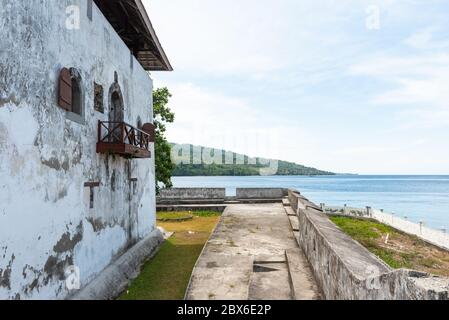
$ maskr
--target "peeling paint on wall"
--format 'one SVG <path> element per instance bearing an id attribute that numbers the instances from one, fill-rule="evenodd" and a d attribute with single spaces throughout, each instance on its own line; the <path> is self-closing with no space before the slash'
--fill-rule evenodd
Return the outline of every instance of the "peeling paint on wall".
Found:
<path id="1" fill-rule="evenodd" d="M 4 287 L 10 289 L 11 289 L 11 280 L 12 266 L 14 262 L 15 258 L 14 254 L 13 254 L 5 270 L 1 269 L 0 270 L 0 287 Z"/>
<path id="2" fill-rule="evenodd" d="M 108 226 L 111 227 L 118 224 L 116 222 L 112 224 L 110 224 L 103 222 L 103 220 L 99 218 L 98 219 L 92 218 L 88 218 L 87 220 L 91 225 L 95 233 L 100 232 L 108 227 Z"/>
<path id="3" fill-rule="evenodd" d="M 129 64 L 129 50 L 95 6 L 92 22 L 83 14 L 80 30 L 66 30 L 63 20 L 54 17 L 65 17 L 65 6 L 75 4 L 85 9 L 86 0 L 41 1 L 37 0 L 20 1 L 3 0 L 0 10 L 0 29 L 2 33 L 2 47 L 9 51 L 0 51 L 0 204 L 0 299 L 62 299 L 72 294 L 65 286 L 65 272 L 67 267 L 76 266 L 80 269 L 81 285 L 84 286 L 133 243 L 149 234 L 155 227 L 154 159 L 132 160 L 132 175 L 140 180 L 136 194 L 130 197 L 129 171 L 125 170 L 128 161 L 119 157 L 95 154 L 98 120 L 108 121 L 109 109 L 103 114 L 94 110 L 94 82 L 101 83 L 106 90 L 115 83 L 114 72 L 118 73 L 118 84 L 123 95 L 126 121 L 132 124 L 139 116 L 144 122 L 152 122 L 151 94 L 152 82 L 147 73 L 137 64 L 132 71 Z M 61 67 L 75 67 L 80 71 L 85 99 L 85 123 L 81 124 L 68 119 L 66 112 L 57 106 L 57 81 Z M 99 181 L 100 185 L 95 191 L 95 207 L 91 209 L 84 196 L 84 183 L 88 181 Z M 105 93 L 105 106 L 110 105 Z"/>
<path id="4" fill-rule="evenodd" d="M 54 252 L 59 253 L 63 253 L 68 251 L 72 251 L 79 242 L 81 242 L 83 235 L 83 228 L 82 221 L 79 226 L 78 226 L 76 230 L 77 230 L 76 234 L 71 237 L 71 234 L 68 232 L 64 233 L 60 240 L 59 240 L 53 248 Z"/>
<path id="5" fill-rule="evenodd" d="M 6 98 L 1 98 L 0 96 L 0 108 L 6 105 L 7 104 L 13 104 L 17 106 L 18 104 L 17 100 L 16 99 L 14 94 L 13 93 L 10 97 Z"/>
<path id="6" fill-rule="evenodd" d="M 4 149 L 6 145 L 7 141 L 8 132 L 6 126 L 2 123 L 0 121 L 0 149 Z"/>

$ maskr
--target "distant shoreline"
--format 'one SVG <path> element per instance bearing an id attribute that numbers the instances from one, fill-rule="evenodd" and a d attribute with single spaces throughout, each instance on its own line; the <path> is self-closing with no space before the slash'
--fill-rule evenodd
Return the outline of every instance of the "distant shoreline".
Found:
<path id="1" fill-rule="evenodd" d="M 260 175 L 172 175 L 172 177 L 259 177 L 317 177 L 327 177 L 325 176 L 332 177 L 445 177 L 449 178 L 449 174 L 344 174 L 337 173 L 333 174 L 327 174 L 305 175 L 298 175 L 294 174 L 290 175 L 270 175 L 266 176 Z"/>
<path id="2" fill-rule="evenodd" d="M 301 175 L 305 176 L 334 175 L 335 173 L 306 166 L 291 162 L 279 160 L 259 158 L 224 150 L 213 149 L 201 146 L 197 146 L 186 144 L 178 144 L 172 143 L 172 158 L 174 154 L 176 165 L 173 172 L 173 176 L 185 177 L 198 176 L 253 176 L 274 174 L 278 176 Z M 205 159 L 210 160 L 207 164 Z"/>
<path id="3" fill-rule="evenodd" d="M 216 175 L 210 174 L 212 175 L 172 175 L 172 177 L 258 177 L 256 176 L 265 177 L 286 177 L 290 176 L 293 177 L 297 176 L 302 177 L 312 177 L 333 176 L 349 176 L 349 174 L 347 175 L 343 174 L 325 174 L 305 175 L 294 174 L 288 175 L 282 175 L 284 174 L 276 175 L 256 175 L 258 174 L 250 175 Z"/>

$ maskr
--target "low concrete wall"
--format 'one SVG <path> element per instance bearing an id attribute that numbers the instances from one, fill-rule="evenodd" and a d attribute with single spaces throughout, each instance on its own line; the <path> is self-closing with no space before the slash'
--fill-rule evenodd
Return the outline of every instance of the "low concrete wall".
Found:
<path id="1" fill-rule="evenodd" d="M 290 205 L 298 212 L 299 226 L 299 242 L 306 255 L 318 284 L 326 299 L 335 300 L 416 300 L 428 299 L 448 300 L 448 293 L 449 279 L 434 276 L 419 272 L 401 269 L 394 271 L 383 262 L 333 224 L 326 215 L 314 204 L 300 195 L 297 191 L 289 190 Z"/>
<path id="2" fill-rule="evenodd" d="M 295 213 L 299 209 L 314 208 L 318 210 L 321 208 L 303 196 L 301 194 L 299 191 L 289 189 L 287 193 L 291 206 Z"/>
<path id="3" fill-rule="evenodd" d="M 198 199 L 224 199 L 226 196 L 226 188 L 173 188 L 171 189 L 167 189 L 161 190 L 158 200 L 160 199 L 167 200 L 175 200 Z"/>
<path id="4" fill-rule="evenodd" d="M 236 191 L 236 198 L 239 199 L 279 199 L 284 197 L 288 195 L 288 191 L 287 189 L 277 188 L 237 188 Z"/>
<path id="5" fill-rule="evenodd" d="M 160 204 L 158 205 L 157 206 L 157 212 L 165 212 L 186 211 L 204 211 L 204 210 L 217 212 L 221 213 L 226 209 L 227 205 L 223 204 L 222 205 L 218 204 L 204 205 L 197 205 L 193 204 L 189 205 L 173 204 Z"/>
<path id="6" fill-rule="evenodd" d="M 154 256 L 164 241 L 164 237 L 161 231 L 156 229 L 148 236 L 130 249 L 117 260 L 100 273 L 100 275 L 84 288 L 72 295 L 70 300 L 109 300 L 118 297 L 126 288 L 129 284 L 131 280 L 136 278 L 139 274 L 143 263 Z"/>

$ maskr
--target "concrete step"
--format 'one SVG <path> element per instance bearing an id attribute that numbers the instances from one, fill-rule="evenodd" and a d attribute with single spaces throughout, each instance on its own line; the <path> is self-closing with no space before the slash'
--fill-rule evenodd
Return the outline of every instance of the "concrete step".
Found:
<path id="1" fill-rule="evenodd" d="M 290 202 L 288 198 L 284 198 L 283 197 L 282 202 L 285 207 L 289 207 L 291 206 Z"/>
<path id="2" fill-rule="evenodd" d="M 298 244 L 298 247 L 300 245 L 299 240 L 299 231 L 294 231 L 293 233 L 296 240 Z"/>
<path id="3" fill-rule="evenodd" d="M 293 209 L 290 207 L 284 207 L 285 210 L 288 216 L 297 216 Z"/>
<path id="4" fill-rule="evenodd" d="M 294 300 L 320 300 L 320 294 L 318 289 L 315 283 L 313 275 L 306 258 L 302 250 L 298 248 L 286 250 L 286 257 L 289 276 L 292 294 Z"/>
<path id="5" fill-rule="evenodd" d="M 288 218 L 289 218 L 292 229 L 295 232 L 299 232 L 299 221 L 297 216 L 288 216 Z"/>
<path id="6" fill-rule="evenodd" d="M 283 264 L 281 263 L 286 264 L 286 259 L 285 254 L 275 255 L 277 254 L 263 254 L 265 255 L 260 255 L 254 256 L 254 264 L 272 264 L 270 263 L 277 264 L 275 263 Z"/>
<path id="7" fill-rule="evenodd" d="M 291 290 L 290 290 L 288 269 L 286 263 L 264 263 L 254 264 L 253 272 L 249 281 L 248 296 L 248 300 L 292 300 Z"/>

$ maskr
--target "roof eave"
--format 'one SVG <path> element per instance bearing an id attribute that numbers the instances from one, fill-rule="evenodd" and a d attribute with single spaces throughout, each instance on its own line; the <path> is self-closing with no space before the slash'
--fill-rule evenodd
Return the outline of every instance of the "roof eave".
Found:
<path id="1" fill-rule="evenodd" d="M 159 54 L 162 59 L 161 63 L 165 66 L 162 67 L 154 68 L 149 67 L 145 68 L 148 71 L 173 71 L 173 67 L 172 67 L 168 58 L 166 55 L 164 50 L 157 36 L 152 24 L 150 20 L 147 12 L 141 0 L 134 0 L 136 4 L 143 21 L 157 48 Z"/>

